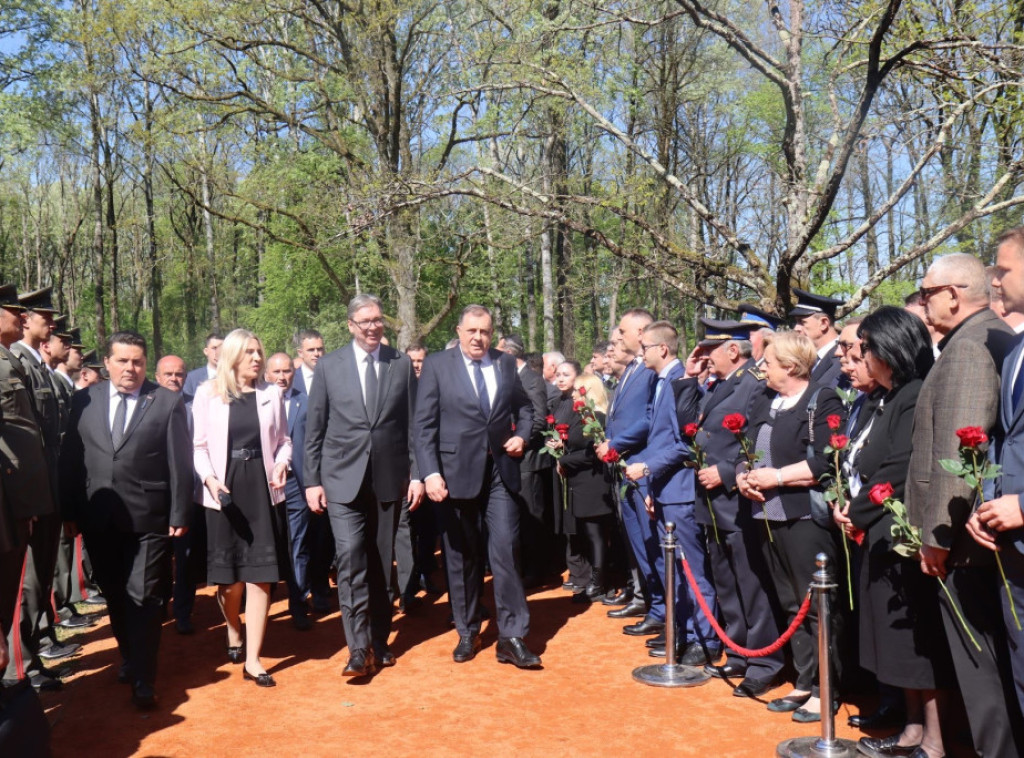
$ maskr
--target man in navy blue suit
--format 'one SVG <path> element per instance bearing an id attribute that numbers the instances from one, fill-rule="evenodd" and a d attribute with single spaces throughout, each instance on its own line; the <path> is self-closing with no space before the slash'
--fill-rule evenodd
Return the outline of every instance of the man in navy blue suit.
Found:
<path id="1" fill-rule="evenodd" d="M 647 447 L 651 408 L 657 375 L 645 365 L 641 353 L 642 331 L 655 319 L 647 310 L 636 308 L 625 312 L 620 319 L 619 330 L 623 350 L 637 357 L 625 367 L 607 414 L 606 429 L 607 440 L 596 448 L 597 455 L 603 459 L 612 448 L 624 459 L 641 458 Z M 657 635 L 664 631 L 664 618 L 661 614 L 664 606 L 664 591 L 661 580 L 648 557 L 658 550 L 657 538 L 648 526 L 649 517 L 644 502 L 647 486 L 642 482 L 639 488 L 629 488 L 620 504 L 623 525 L 644 586 L 646 601 L 636 598 L 624 607 L 609 612 L 610 617 L 623 618 L 644 615 L 640 622 L 626 626 L 623 633 L 635 636 Z"/>
<path id="2" fill-rule="evenodd" d="M 650 518 L 645 525 L 650 535 L 645 543 L 658 548 L 648 552 L 648 560 L 662 580 L 665 574 L 664 556 L 659 543 L 664 536 L 666 522 L 674 523 L 682 554 L 686 557 L 702 593 L 713 609 L 716 593 L 707 577 L 709 573 L 703 535 L 694 512 L 695 484 L 693 469 L 685 465 L 693 459 L 692 449 L 683 438 L 680 422 L 696 422 L 700 394 L 696 378 L 687 378 L 682 364 L 678 359 L 678 332 L 669 322 L 659 321 L 650 324 L 643 330 L 640 350 L 646 366 L 657 376 L 650 416 L 650 427 L 645 452 L 632 457 L 626 471 L 627 479 L 648 485 L 645 505 Z M 715 659 L 721 650 L 708 621 L 698 609 L 680 568 L 675 574 L 675 607 L 672 611 L 677 622 L 680 663 L 688 665 L 704 665 Z M 662 595 L 657 606 L 653 602 L 649 614 L 663 621 L 668 611 Z M 655 657 L 665 656 L 665 644 L 663 638 L 660 645 L 652 642 L 650 654 Z M 686 403 L 681 420 L 677 400 Z"/>
<path id="3" fill-rule="evenodd" d="M 1024 342 L 1019 342 L 1003 362 L 1001 374 L 999 436 L 996 441 L 997 459 L 1002 466 L 1002 477 L 996 480 L 997 497 L 982 504 L 968 521 L 967 528 L 974 539 L 983 546 L 998 551 L 1009 583 L 1017 616 L 1024 617 L 1024 370 Z M 992 287 L 1000 292 L 1005 309 L 1010 312 L 1024 313 L 1024 227 L 1017 227 L 1000 235 Z M 1020 709 L 1024 712 L 1024 634 L 1018 628 L 1005 593 L 1000 591 L 1015 690 Z M 991 660 L 989 670 L 990 687 L 978 696 L 989 698 L 1001 697 L 998 660 Z M 991 574 L 994 588 L 999 578 Z M 1016 709 L 1011 709 L 1011 715 L 1016 716 Z"/>
<path id="4" fill-rule="evenodd" d="M 196 368 L 187 374 L 182 391 L 185 397 L 190 398 L 194 396 L 199 386 L 204 382 L 214 377 L 218 362 L 220 349 L 223 342 L 223 337 L 214 331 L 207 336 L 203 352 L 207 360 L 206 365 Z"/>
<path id="5" fill-rule="evenodd" d="M 480 649 L 480 592 L 482 585 L 481 520 L 488 528 L 487 548 L 492 573 L 499 639 L 496 650 L 497 659 L 524 668 L 540 667 L 541 658 L 530 651 L 523 639 L 529 632 L 529 612 L 517 565 L 516 551 L 519 537 L 519 511 L 513 495 L 521 489 L 519 463 L 533 428 L 533 406 L 524 389 L 513 356 L 490 348 L 494 326 L 488 309 L 473 304 L 462 311 L 457 329 L 458 346 L 427 356 L 418 385 L 415 419 L 415 456 L 429 500 L 440 504 L 452 612 L 460 639 L 452 658 L 459 663 L 472 659 Z"/>

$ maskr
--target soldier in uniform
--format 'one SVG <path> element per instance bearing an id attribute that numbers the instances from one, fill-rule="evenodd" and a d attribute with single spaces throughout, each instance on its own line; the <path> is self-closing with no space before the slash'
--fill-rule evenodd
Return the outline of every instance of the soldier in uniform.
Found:
<path id="1" fill-rule="evenodd" d="M 68 656 L 81 647 L 76 644 L 59 644 L 54 629 L 55 622 L 51 594 L 62 525 L 58 512 L 37 519 L 33 526 L 23 573 L 20 606 L 20 623 L 16 625 L 9 640 L 12 659 L 5 674 L 6 679 L 19 679 L 28 676 L 39 689 L 60 689 L 60 682 L 55 676 L 49 676 L 41 658 L 52 660 Z M 20 296 L 22 331 L 22 339 L 11 346 L 11 353 L 20 361 L 31 388 L 37 422 L 42 434 L 47 474 L 49 478 L 51 497 L 55 500 L 57 493 L 57 463 L 61 437 L 61 410 L 59 398 L 41 351 L 51 336 L 55 311 L 51 301 L 51 287 Z"/>
<path id="2" fill-rule="evenodd" d="M 739 305 L 737 309 L 740 315 L 739 323 L 749 325 L 749 339 L 752 350 L 752 357 L 758 369 L 763 365 L 764 339 L 766 334 L 774 332 L 785 323 L 784 319 L 751 305 L 745 303 Z"/>
<path id="3" fill-rule="evenodd" d="M 774 593 L 761 550 L 749 503 L 740 496 L 735 482 L 735 462 L 740 456 L 740 445 L 736 435 L 722 426 L 726 415 L 738 413 L 749 419 L 754 402 L 766 390 L 751 355 L 750 335 L 753 324 L 701 318 L 707 333 L 699 345 L 719 379 L 712 391 L 705 395 L 701 406 L 695 442 L 705 455 L 704 467 L 698 471 L 697 521 L 705 526 L 712 573 L 722 618 L 728 635 L 742 647 L 759 648 L 771 644 L 779 635 L 771 600 Z M 725 665 L 706 667 L 711 675 L 731 679 L 743 679 L 733 688 L 736 697 L 760 697 L 776 683 L 784 661 L 782 653 L 748 660 L 727 649 Z"/>
<path id="4" fill-rule="evenodd" d="M 89 350 L 83 354 L 81 371 L 76 381 L 76 389 L 83 389 L 99 382 L 103 380 L 103 367 L 102 363 L 98 358 L 95 350 Z"/>
<path id="5" fill-rule="evenodd" d="M 26 552 L 30 545 L 29 524 L 33 518 L 43 522 L 56 520 L 56 511 L 46 459 L 29 377 L 19 359 L 9 349 L 22 335 L 23 308 L 12 285 L 2 285 L 0 289 L 0 481 L 2 488 L 0 515 L 0 532 L 6 531 L 6 539 L 0 534 L 0 625 L 8 638 L 11 657 L 4 675 L 5 681 L 19 679 L 27 674 L 37 688 L 60 689 L 60 681 L 47 675 L 39 660 L 26 653 L 23 643 L 32 636 L 34 615 L 39 609 L 36 599 L 25 597 L 21 591 L 22 569 L 38 574 L 37 563 L 31 560 L 26 565 Z M 52 569 L 42 576 L 52 576 Z"/>

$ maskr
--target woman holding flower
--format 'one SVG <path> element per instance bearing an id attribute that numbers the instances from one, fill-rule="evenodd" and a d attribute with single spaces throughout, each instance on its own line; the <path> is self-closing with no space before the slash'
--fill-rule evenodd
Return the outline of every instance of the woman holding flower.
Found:
<path id="1" fill-rule="evenodd" d="M 579 365 L 571 361 L 560 364 L 556 369 L 554 384 L 562 392 L 552 414 L 555 427 L 564 430 L 559 440 L 547 439 L 547 447 L 561 451 L 557 461 L 558 471 L 567 490 L 566 507 L 562 517 L 562 532 L 568 536 L 567 560 L 570 570 L 569 582 L 583 589 L 574 593 L 574 602 L 598 601 L 606 592 L 605 570 L 609 528 L 613 512 L 613 484 L 606 466 L 597 458 L 593 441 L 584 436 L 580 411 L 587 407 L 584 397 L 589 398 L 598 419 L 603 425 L 608 403 L 605 389 L 599 377 L 581 374 Z"/>
<path id="2" fill-rule="evenodd" d="M 844 413 L 841 403 L 833 388 L 810 384 L 810 374 L 819 356 L 809 338 L 795 333 L 782 333 L 766 338 L 764 370 L 768 388 L 755 405 L 742 443 L 749 452 L 738 461 L 737 484 L 741 494 L 751 502 L 753 517 L 766 523 L 761 543 L 783 614 L 782 627 L 788 626 L 797 615 L 814 572 L 816 554 L 825 553 L 834 563 L 837 552 L 836 534 L 829 524 L 821 524 L 812 519 L 812 490 L 822 491 L 818 480 L 828 471 L 830 461 L 825 452 L 831 433 L 827 418 Z M 818 721 L 821 717 L 818 695 L 818 620 L 813 602 L 809 613 L 790 641 L 797 676 L 794 688 L 787 696 L 769 702 L 769 711 L 793 712 L 793 720 L 800 722 Z M 808 405 L 817 396 L 813 430 L 809 429 Z"/>
<path id="3" fill-rule="evenodd" d="M 899 308 L 882 307 L 864 319 L 858 330 L 865 367 L 884 392 L 858 456 L 848 516 L 853 528 L 865 531 L 860 576 L 860 664 L 874 673 L 879 681 L 904 689 L 908 721 L 900 734 L 882 738 L 862 738 L 860 751 L 870 756 L 910 755 L 918 745 L 927 755 L 940 756 L 944 753 L 939 721 L 938 690 L 953 684 L 952 667 L 945 635 L 935 632 L 943 627 L 933 580 L 919 571 L 919 560 L 902 556 L 893 551 L 892 516 L 880 504 L 888 498 L 902 499 L 909 466 L 916 401 L 924 378 L 934 361 L 928 331 L 919 318 Z"/>

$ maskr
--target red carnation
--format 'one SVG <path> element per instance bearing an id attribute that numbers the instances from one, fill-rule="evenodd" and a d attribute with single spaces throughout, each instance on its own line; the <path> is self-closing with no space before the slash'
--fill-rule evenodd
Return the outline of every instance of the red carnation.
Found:
<path id="1" fill-rule="evenodd" d="M 976 448 L 989 441 L 987 435 L 981 427 L 975 426 L 970 427 L 965 427 L 957 430 L 956 433 L 960 440 L 960 446 L 964 448 Z"/>
<path id="2" fill-rule="evenodd" d="M 866 535 L 865 531 L 852 526 L 848 535 L 850 539 L 858 545 L 862 545 Z"/>
<path id="3" fill-rule="evenodd" d="M 841 417 L 836 414 L 832 414 L 826 417 L 828 427 L 832 430 L 837 430 L 841 427 L 842 421 Z"/>
<path id="4" fill-rule="evenodd" d="M 603 456 L 602 460 L 606 463 L 613 464 L 618 462 L 620 458 L 619 453 L 613 448 L 609 448 L 605 455 Z"/>
<path id="5" fill-rule="evenodd" d="M 842 450 L 846 448 L 849 442 L 849 437 L 845 435 L 831 435 L 829 445 L 835 450 Z"/>
<path id="6" fill-rule="evenodd" d="M 727 430 L 735 434 L 740 433 L 747 422 L 745 417 L 742 414 L 736 413 L 725 415 L 723 422 L 723 427 Z"/>
<path id="7" fill-rule="evenodd" d="M 875 484 L 869 492 L 869 500 L 875 505 L 882 506 L 884 502 L 893 496 L 894 489 L 890 482 Z"/>
<path id="8" fill-rule="evenodd" d="M 552 426 L 555 422 L 555 417 L 552 415 L 548 415 L 546 418 L 546 423 Z"/>
<path id="9" fill-rule="evenodd" d="M 683 431 L 684 435 L 691 438 L 694 438 L 698 432 L 699 426 L 695 423 L 689 423 L 684 426 Z"/>
<path id="10" fill-rule="evenodd" d="M 581 411 L 586 405 L 584 401 L 578 399 L 573 402 L 573 411 L 577 412 Z"/>

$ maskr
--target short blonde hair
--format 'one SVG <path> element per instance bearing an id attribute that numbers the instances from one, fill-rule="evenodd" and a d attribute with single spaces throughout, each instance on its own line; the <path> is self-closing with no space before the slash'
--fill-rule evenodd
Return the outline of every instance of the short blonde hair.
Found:
<path id="1" fill-rule="evenodd" d="M 591 398 L 594 404 L 595 412 L 607 413 L 608 405 L 608 396 L 604 385 L 600 378 L 592 374 L 580 374 L 574 382 L 574 388 L 578 389 L 582 387 L 585 388 L 585 393 L 587 397 Z"/>
<path id="2" fill-rule="evenodd" d="M 774 348 L 775 358 L 779 364 L 788 370 L 791 375 L 797 378 L 809 379 L 810 375 L 818 356 L 814 345 L 807 336 L 794 332 L 777 332 L 770 335 L 765 335 L 765 352 L 770 347 Z"/>
<path id="3" fill-rule="evenodd" d="M 212 380 L 212 393 L 217 396 L 225 403 L 230 403 L 232 399 L 241 398 L 241 393 L 237 376 L 237 368 L 244 356 L 249 340 L 256 340 L 259 352 L 265 368 L 266 363 L 264 349 L 261 341 L 253 332 L 243 329 L 235 329 L 226 336 L 222 345 L 216 373 Z M 261 376 L 257 383 L 261 385 L 265 384 Z"/>

